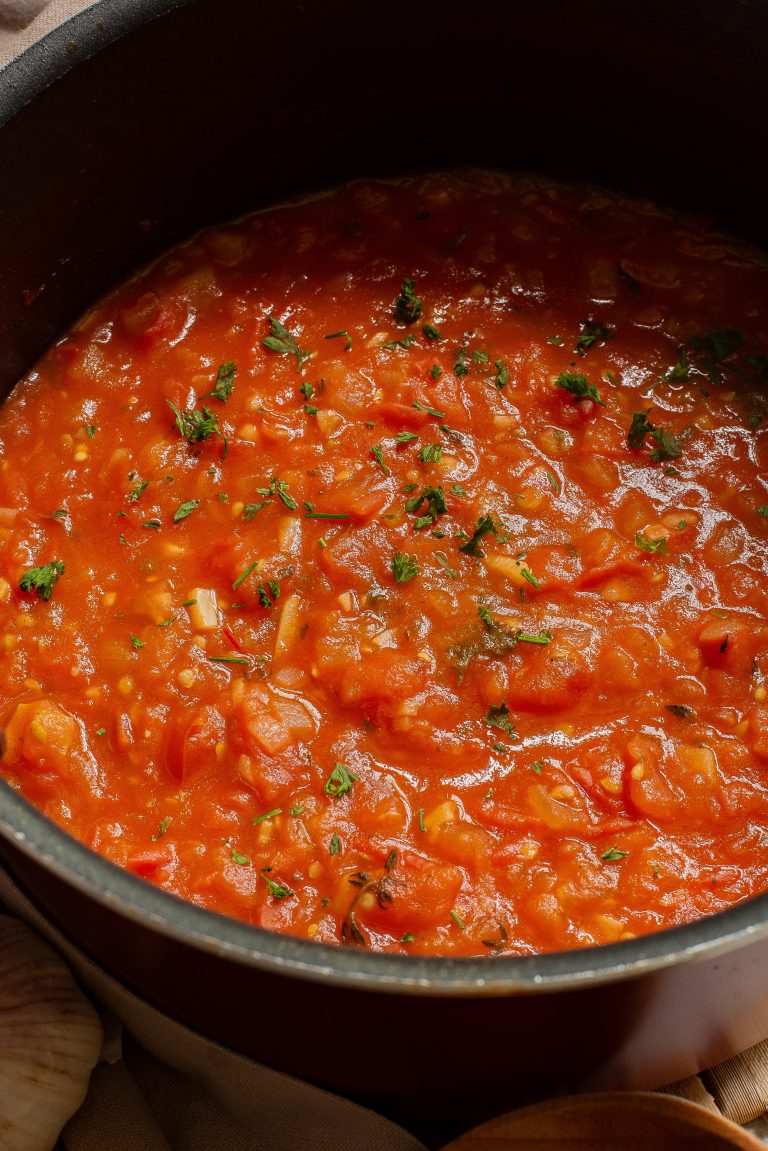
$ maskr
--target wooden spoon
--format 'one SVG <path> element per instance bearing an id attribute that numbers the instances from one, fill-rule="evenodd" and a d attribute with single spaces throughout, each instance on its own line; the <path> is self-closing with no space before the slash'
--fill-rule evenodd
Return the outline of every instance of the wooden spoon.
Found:
<path id="1" fill-rule="evenodd" d="M 551 1100 L 507 1113 L 472 1130 L 449 1143 L 442 1151 L 735 1151 L 766 1151 L 766 1145 L 724 1117 L 698 1104 L 673 1096 L 644 1092 L 612 1092 L 587 1094 Z"/>

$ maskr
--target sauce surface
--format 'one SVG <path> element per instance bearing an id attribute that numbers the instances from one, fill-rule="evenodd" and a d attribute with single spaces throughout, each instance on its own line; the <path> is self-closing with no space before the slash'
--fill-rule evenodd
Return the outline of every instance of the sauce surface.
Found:
<path id="1" fill-rule="evenodd" d="M 209 231 L 174 251 L 98 305 L 22 382 L 0 412 L 0 721 L 5 732 L 3 775 L 67 831 L 110 860 L 193 902 L 271 929 L 329 942 L 420 954 L 525 954 L 606 943 L 678 924 L 722 909 L 768 888 L 768 405 L 768 266 L 764 257 L 698 221 L 599 190 L 477 171 L 394 182 L 366 182 Z"/>

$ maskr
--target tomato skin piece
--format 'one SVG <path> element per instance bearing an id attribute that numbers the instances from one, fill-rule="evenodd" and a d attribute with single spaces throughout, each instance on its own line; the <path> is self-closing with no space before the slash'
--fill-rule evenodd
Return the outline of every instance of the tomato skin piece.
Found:
<path id="1" fill-rule="evenodd" d="M 225 736 L 225 719 L 215 706 L 207 705 L 197 710 L 190 721 L 183 717 L 170 725 L 165 745 L 165 761 L 167 769 L 174 778 L 180 781 L 187 781 L 190 777 L 215 765 L 216 761 L 216 746 L 223 743 Z"/>

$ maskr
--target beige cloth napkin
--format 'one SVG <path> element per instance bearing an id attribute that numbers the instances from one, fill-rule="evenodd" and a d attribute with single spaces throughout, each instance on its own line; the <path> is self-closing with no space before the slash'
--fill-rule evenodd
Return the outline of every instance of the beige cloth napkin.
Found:
<path id="1" fill-rule="evenodd" d="M 235 1054 L 172 1020 L 141 1000 L 91 962 L 35 909 L 0 867 L 0 904 L 31 926 L 63 955 L 85 992 L 104 1015 L 106 1038 L 103 1061 L 95 1068 L 86 1102 L 61 1134 L 61 1146 L 70 1151 L 364 1151 L 427 1151 L 421 1142 L 395 1123 L 357 1104 Z"/>
<path id="2" fill-rule="evenodd" d="M 31 45 L 73 15 L 92 5 L 93 0 L 51 0 L 50 4 L 42 0 L 0 0 L 0 70 Z"/>

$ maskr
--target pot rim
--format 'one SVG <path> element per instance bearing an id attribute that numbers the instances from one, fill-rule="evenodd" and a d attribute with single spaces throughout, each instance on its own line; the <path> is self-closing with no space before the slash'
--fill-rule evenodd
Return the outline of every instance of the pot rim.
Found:
<path id="1" fill-rule="evenodd" d="M 205 909 L 152 885 L 90 850 L 41 813 L 4 780 L 0 779 L 0 835 L 25 855 L 102 906 L 160 934 L 204 952 L 218 955 L 240 964 L 314 982 L 325 982 L 377 992 L 452 997 L 488 997 L 555 992 L 620 981 L 700 958 L 710 959 L 768 937 L 768 892 L 691 923 L 617 943 L 528 956 L 517 955 L 470 958 L 399 955 L 338 946 L 278 933 Z"/>
<path id="2" fill-rule="evenodd" d="M 344 948 L 273 932 L 204 909 L 153 886 L 86 848 L 32 806 L 4 780 L 0 779 L 0 835 L 20 852 L 101 905 L 167 937 L 242 964 L 307 980 L 388 993 L 456 997 L 484 997 L 553 992 L 615 982 L 692 960 L 716 957 L 768 936 L 768 892 L 695 922 L 623 942 L 538 955 L 467 958 L 397 955 Z M 39 94 L 86 59 L 142 25 L 195 1 L 181 0 L 99 0 L 54 29 L 0 71 L 0 126 L 14 117 Z M 748 6 L 768 11 L 768 0 L 739 0 Z"/>

